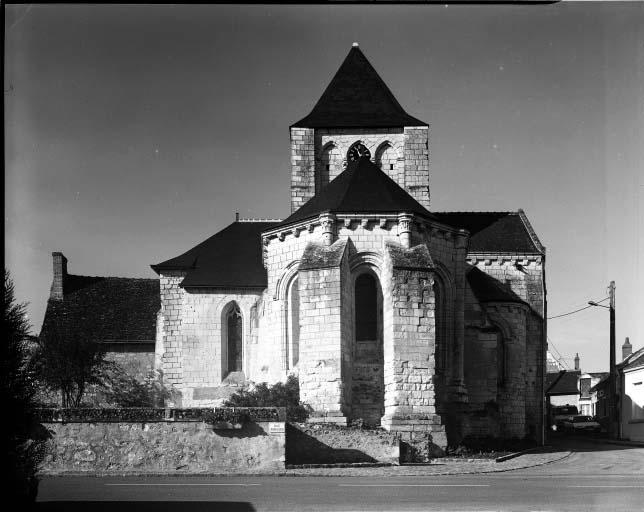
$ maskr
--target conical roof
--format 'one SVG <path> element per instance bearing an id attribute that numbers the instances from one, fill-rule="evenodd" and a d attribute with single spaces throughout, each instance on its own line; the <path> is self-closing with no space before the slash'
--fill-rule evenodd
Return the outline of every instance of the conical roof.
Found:
<path id="1" fill-rule="evenodd" d="M 288 225 L 318 215 L 323 212 L 342 213 L 368 213 L 372 214 L 410 212 L 429 218 L 435 217 L 378 167 L 367 158 L 362 158 L 356 161 L 351 162 L 343 172 L 306 203 L 279 225 Z"/>
<path id="2" fill-rule="evenodd" d="M 417 126 L 427 126 L 427 124 L 407 114 L 356 44 L 354 44 L 341 66 L 309 115 L 293 125 L 295 127 L 319 128 L 390 127 Z"/>

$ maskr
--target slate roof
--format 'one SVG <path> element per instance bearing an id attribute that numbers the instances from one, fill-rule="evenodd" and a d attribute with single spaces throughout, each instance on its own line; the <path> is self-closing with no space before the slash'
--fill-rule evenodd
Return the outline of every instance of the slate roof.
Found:
<path id="1" fill-rule="evenodd" d="M 473 292 L 478 301 L 482 303 L 491 302 L 508 302 L 528 304 L 511 290 L 510 288 L 474 266 L 467 272 L 466 277 Z"/>
<path id="2" fill-rule="evenodd" d="M 158 274 L 165 270 L 186 270 L 187 274 L 181 284 L 184 288 L 199 287 L 242 288 L 253 288 L 262 289 L 267 286 L 266 270 L 263 266 L 262 257 L 261 232 L 276 226 L 277 222 L 250 222 L 238 221 L 233 223 L 188 251 L 172 259 L 151 266 Z"/>
<path id="3" fill-rule="evenodd" d="M 555 373 L 546 373 L 546 394 L 551 395 L 568 395 L 579 394 L 579 390 L 577 386 L 578 380 L 582 372 L 577 370 L 573 371 L 562 370 L 561 372 Z"/>
<path id="4" fill-rule="evenodd" d="M 432 212 L 435 218 L 441 222 L 454 227 L 468 230 L 471 236 L 470 238 L 469 253 L 479 253 L 542 253 L 543 249 L 536 244 L 530 233 L 531 229 L 522 218 L 522 211 L 517 212 Z"/>
<path id="5" fill-rule="evenodd" d="M 296 127 L 318 128 L 322 127 L 331 128 L 427 126 L 427 124 L 407 114 L 359 48 L 354 45 L 309 115 L 291 126 Z"/>
<path id="6" fill-rule="evenodd" d="M 349 164 L 345 170 L 312 198 L 290 216 L 280 223 L 280 226 L 288 225 L 318 215 L 323 212 L 344 213 L 393 213 L 408 212 L 417 214 L 427 218 L 434 218 L 434 216 L 377 166 L 367 158 L 362 158 Z"/>
<path id="7" fill-rule="evenodd" d="M 159 279 L 146 279 L 107 277 L 92 277 L 66 274 L 64 279 L 62 300 L 49 299 L 42 328 L 41 334 L 56 325 L 61 329 L 66 327 L 72 329 L 88 340 L 107 342 L 154 342 L 156 337 L 156 315 L 160 308 Z"/>

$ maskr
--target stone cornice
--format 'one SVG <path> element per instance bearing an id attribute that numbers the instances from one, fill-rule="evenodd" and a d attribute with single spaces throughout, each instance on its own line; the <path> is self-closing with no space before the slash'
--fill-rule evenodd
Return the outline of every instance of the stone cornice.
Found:
<path id="1" fill-rule="evenodd" d="M 493 263 L 502 265 L 507 264 L 528 266 L 533 263 L 538 265 L 542 265 L 545 259 L 543 254 L 537 253 L 468 253 L 466 258 L 468 263 L 472 265 L 482 264 L 487 266 L 493 264 Z"/>

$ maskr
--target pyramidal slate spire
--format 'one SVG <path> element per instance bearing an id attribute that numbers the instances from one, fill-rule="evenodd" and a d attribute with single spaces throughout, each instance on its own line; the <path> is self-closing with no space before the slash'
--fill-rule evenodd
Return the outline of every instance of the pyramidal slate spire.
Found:
<path id="1" fill-rule="evenodd" d="M 346 58 L 309 115 L 291 126 L 295 127 L 320 128 L 393 127 L 416 126 L 427 126 L 427 124 L 407 114 L 360 49 L 358 43 L 354 42 Z"/>

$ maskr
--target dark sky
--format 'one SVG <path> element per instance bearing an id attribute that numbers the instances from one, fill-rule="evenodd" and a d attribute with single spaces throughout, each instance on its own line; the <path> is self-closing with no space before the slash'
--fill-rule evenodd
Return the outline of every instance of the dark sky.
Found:
<path id="1" fill-rule="evenodd" d="M 617 340 L 630 336 L 635 349 L 644 346 L 643 311 L 644 190 L 642 136 L 644 85 L 644 5 L 640 3 L 574 3 L 532 6 L 349 5 L 319 6 L 5 6 L 6 264 L 15 279 L 18 298 L 28 301 L 33 329 L 39 331 L 51 282 L 51 252 L 60 250 L 68 257 L 71 274 L 155 277 L 149 265 L 177 255 L 231 223 L 237 210 L 244 217 L 282 217 L 289 215 L 289 125 L 308 114 L 355 41 L 408 112 L 430 124 L 432 210 L 525 210 L 548 251 L 547 270 L 550 316 L 567 312 L 604 297 L 609 280 L 617 281 Z M 549 339 L 569 361 L 579 351 L 583 370 L 599 370 L 607 367 L 608 314 L 605 310 L 593 308 L 549 323 Z"/>

